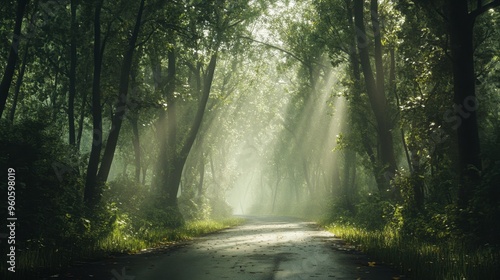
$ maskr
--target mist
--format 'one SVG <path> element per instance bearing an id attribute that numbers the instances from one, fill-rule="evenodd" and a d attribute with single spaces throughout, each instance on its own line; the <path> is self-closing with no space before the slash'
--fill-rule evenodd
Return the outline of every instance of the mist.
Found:
<path id="1" fill-rule="evenodd" d="M 241 276 L 281 279 L 318 277 L 363 278 L 384 263 L 405 274 L 371 275 L 375 279 L 499 279 L 500 153 L 499 77 L 500 1 L 440 1 L 438 7 L 427 1 L 295 0 L 61 1 L 6 0 L 0 10 L 4 43 L 1 48 L 0 121 L 0 167 L 5 174 L 0 189 L 6 194 L 3 209 L 8 229 L 0 235 L 9 245 L 6 261 L 0 263 L 1 278 L 17 270 L 16 279 L 78 278 L 117 279 L 132 271 L 139 279 L 235 279 Z M 105 255 L 138 253 L 134 262 L 124 261 L 120 277 L 116 265 L 89 273 L 86 264 L 79 269 L 86 277 L 60 271 L 64 267 Z M 162 250 L 201 235 L 199 242 L 169 252 L 152 263 L 145 251 Z M 374 256 L 345 262 L 339 253 L 359 249 Z M 232 260 L 219 266 L 230 255 Z"/>
<path id="2" fill-rule="evenodd" d="M 331 66 L 318 70 L 314 89 L 304 89 L 294 76 L 297 66 L 292 65 L 285 70 L 276 69 L 281 55 L 279 51 L 260 48 L 262 52 L 253 57 L 246 57 L 239 61 L 237 69 L 217 71 L 216 81 L 234 79 L 231 85 L 235 87 L 230 95 L 224 92 L 228 86 L 224 84 L 215 84 L 214 93 L 225 99 L 215 99 L 209 104 L 213 109 L 208 112 L 207 119 L 203 124 L 204 133 L 191 153 L 189 162 L 200 161 L 192 155 L 204 154 L 206 158 L 204 181 L 206 185 L 206 193 L 223 193 L 226 202 L 231 206 L 233 214 L 244 215 L 305 215 L 312 215 L 321 213 L 332 199 L 340 179 L 334 169 L 339 169 L 341 153 L 336 151 L 337 139 L 342 132 L 346 109 L 346 101 L 342 94 L 338 71 Z M 218 106 L 222 102 L 226 106 Z"/>

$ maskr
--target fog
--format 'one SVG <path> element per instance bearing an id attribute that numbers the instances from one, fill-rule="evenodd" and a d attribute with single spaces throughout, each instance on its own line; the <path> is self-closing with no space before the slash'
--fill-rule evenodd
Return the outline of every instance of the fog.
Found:
<path id="1" fill-rule="evenodd" d="M 203 124 L 205 133 L 191 155 L 198 155 L 205 151 L 210 159 L 207 163 L 205 178 L 208 193 L 218 193 L 222 189 L 227 202 L 231 207 L 234 214 L 275 214 L 298 215 L 302 212 L 309 214 L 319 213 L 328 203 L 334 194 L 338 164 L 340 152 L 336 150 L 336 141 L 342 129 L 346 112 L 345 98 L 341 96 L 341 88 L 337 72 L 331 67 L 318 71 L 317 84 L 314 90 L 300 88 L 300 84 L 293 75 L 296 65 L 284 71 L 276 71 L 276 57 L 279 51 L 269 51 L 258 54 L 260 58 L 251 58 L 240 63 L 245 65 L 245 69 L 240 69 L 236 72 L 218 72 L 219 80 L 224 80 L 224 75 L 237 76 L 236 86 L 245 90 L 237 89 L 223 101 L 227 106 L 213 105 L 214 109 L 209 112 L 210 121 Z M 221 91 L 222 85 L 216 85 L 215 92 Z"/>
<path id="2" fill-rule="evenodd" d="M 318 216 L 330 205 L 336 196 L 342 195 L 341 184 L 344 175 L 339 172 L 345 158 L 341 147 L 337 143 L 345 132 L 348 112 L 345 89 L 343 84 L 344 64 L 333 68 L 328 57 L 320 52 L 307 59 L 293 53 L 289 43 L 283 41 L 285 35 L 270 27 L 285 14 L 293 24 L 294 15 L 302 12 L 300 6 L 288 5 L 277 5 L 248 28 L 254 39 L 242 39 L 231 47 L 232 51 L 220 52 L 210 95 L 198 134 L 183 169 L 182 176 L 177 194 L 182 213 L 205 213 L 203 217 L 231 214 Z M 175 93 L 177 97 L 176 106 L 178 126 L 177 132 L 179 140 L 184 141 L 198 104 L 196 99 L 182 93 L 182 88 Z M 144 147 L 143 165 L 147 168 L 144 183 L 146 187 L 152 187 L 160 169 L 156 155 L 161 151 L 156 140 L 140 144 Z M 132 172 L 134 156 L 124 143 L 118 153 L 110 178 L 114 179 L 129 168 Z M 149 139 L 160 133 L 167 133 L 168 125 L 151 122 L 142 124 L 142 133 Z M 307 25 L 311 24 L 298 17 L 298 23 Z M 154 73 L 147 73 L 154 81 Z"/>

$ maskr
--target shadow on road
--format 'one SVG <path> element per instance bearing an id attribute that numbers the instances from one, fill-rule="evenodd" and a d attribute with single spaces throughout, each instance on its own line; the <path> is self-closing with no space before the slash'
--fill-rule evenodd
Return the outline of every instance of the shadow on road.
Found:
<path id="1" fill-rule="evenodd" d="M 239 280 L 256 279 L 268 280 L 281 279 L 368 279 L 381 280 L 391 279 L 394 274 L 387 266 L 374 265 L 368 257 L 356 251 L 328 232 L 321 230 L 313 223 L 290 217 L 262 217 L 244 216 L 246 223 L 240 226 L 204 236 L 173 247 L 160 249 L 141 254 L 111 258 L 103 261 L 76 266 L 56 279 L 140 280 L 177 279 L 201 280 L 206 279 L 235 279 Z"/>

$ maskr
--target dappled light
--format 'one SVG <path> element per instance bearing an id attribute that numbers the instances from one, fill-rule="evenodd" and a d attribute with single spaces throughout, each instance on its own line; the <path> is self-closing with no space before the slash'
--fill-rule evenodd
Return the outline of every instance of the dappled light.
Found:
<path id="1" fill-rule="evenodd" d="M 500 114 L 500 52 L 500 0 L 449 0 L 437 1 L 345 0 L 192 0 L 52 1 L 4 0 L 0 5 L 0 34 L 4 42 L 0 50 L 0 159 L 3 224 L 0 236 L 4 251 L 0 264 L 0 279 L 331 279 L 500 279 L 500 187 Z"/>

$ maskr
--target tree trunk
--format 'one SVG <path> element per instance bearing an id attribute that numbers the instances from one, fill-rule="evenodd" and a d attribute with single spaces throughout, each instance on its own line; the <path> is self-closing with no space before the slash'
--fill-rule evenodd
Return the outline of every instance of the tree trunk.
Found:
<path id="1" fill-rule="evenodd" d="M 200 178 L 198 183 L 197 194 L 199 198 L 199 202 L 201 203 L 202 202 L 203 190 L 204 181 L 205 173 L 205 156 L 202 150 L 199 160 L 199 174 Z"/>
<path id="2" fill-rule="evenodd" d="M 204 81 L 202 94 L 196 115 L 193 123 L 189 130 L 186 141 L 183 145 L 181 150 L 172 166 L 173 170 L 167 184 L 168 203 L 173 206 L 177 206 L 177 194 L 182 173 L 186 160 L 197 136 L 203 119 L 203 117 L 208 100 L 215 71 L 217 59 L 217 55 L 216 53 L 211 56 Z"/>
<path id="3" fill-rule="evenodd" d="M 211 152 L 210 157 L 210 168 L 212 176 L 212 178 L 215 188 L 219 188 L 219 184 L 217 178 L 213 161 L 213 155 Z"/>
<path id="4" fill-rule="evenodd" d="M 380 22 L 378 12 L 378 0 L 371 0 L 370 7 L 370 12 L 372 25 L 372 29 L 374 36 L 374 53 L 376 73 L 376 78 L 377 90 L 380 96 L 383 96 L 384 100 L 385 98 L 384 71 L 382 57 L 381 31 Z"/>
<path id="5" fill-rule="evenodd" d="M 19 46 L 21 39 L 21 33 L 22 23 L 27 4 L 28 4 L 29 0 L 18 0 L 17 3 L 16 17 L 15 22 L 13 35 L 12 42 L 4 74 L 2 80 L 0 84 L 0 117 L 1 119 L 4 110 L 15 70 L 18 57 Z"/>
<path id="6" fill-rule="evenodd" d="M 76 143 L 75 129 L 74 102 L 76 94 L 76 75 L 77 55 L 76 40 L 77 35 L 76 14 L 77 5 L 76 0 L 71 0 L 70 6 L 71 12 L 71 31 L 70 54 L 70 62 L 69 81 L 68 104 L 68 116 L 69 138 L 69 144 L 74 146 Z"/>
<path id="7" fill-rule="evenodd" d="M 174 95 L 176 83 L 176 53 L 173 47 L 167 52 L 168 64 L 166 82 L 167 82 L 165 96 L 167 100 L 167 110 L 162 110 L 160 113 L 157 130 L 157 135 L 160 148 L 158 155 L 158 161 L 156 173 L 156 178 L 154 182 L 156 190 L 160 192 L 164 198 L 168 206 L 172 206 L 176 207 L 176 202 L 177 190 L 174 194 L 169 192 L 169 187 L 173 172 L 176 160 L 176 142 L 177 136 L 176 105 Z M 160 90 L 163 88 L 161 78 L 161 64 L 155 52 L 152 56 L 152 62 L 153 74 L 155 78 L 155 89 Z"/>
<path id="8" fill-rule="evenodd" d="M 482 168 L 480 153 L 480 144 L 476 111 L 478 104 L 475 92 L 475 79 L 473 55 L 473 20 L 469 17 L 468 10 L 467 1 L 464 0 L 454 1 L 449 0 L 450 16 L 450 38 L 453 69 L 454 103 L 457 116 L 458 126 L 457 132 L 458 136 L 458 145 L 460 176 L 459 199 L 459 208 L 466 208 L 471 197 L 475 186 L 479 185 L 480 177 L 480 172 Z"/>
<path id="9" fill-rule="evenodd" d="M 340 175 L 340 169 L 338 166 L 334 166 L 333 170 L 331 174 L 331 192 L 336 196 L 339 194 L 334 192 L 337 190 L 340 190 L 340 193 L 343 193 L 343 184 L 342 179 Z"/>
<path id="10" fill-rule="evenodd" d="M 134 51 L 136 47 L 136 44 L 139 33 L 144 5 L 145 0 L 141 0 L 139 9 L 138 11 L 134 28 L 128 44 L 128 48 L 123 61 L 120 77 L 119 93 L 118 100 L 112 120 L 112 127 L 108 137 L 106 145 L 98 175 L 98 180 L 101 182 L 106 182 L 110 171 L 114 156 L 123 119 L 127 110 L 127 98 L 129 83 L 129 75 L 131 71 Z"/>
<path id="11" fill-rule="evenodd" d="M 135 161 L 135 181 L 139 183 L 140 182 L 141 164 L 141 155 L 140 140 L 140 136 L 138 126 L 138 116 L 134 116 L 128 119 L 131 125 L 133 133 L 132 141 L 134 149 Z"/>
<path id="12" fill-rule="evenodd" d="M 86 111 L 86 107 L 87 91 L 85 90 L 82 95 L 81 102 L 81 106 L 78 124 L 78 132 L 76 138 L 76 143 L 77 151 L 79 151 L 81 146 L 81 141 L 83 130 L 85 113 Z"/>
<path id="13" fill-rule="evenodd" d="M 394 152 L 390 121 L 388 117 L 388 107 L 383 84 L 383 75 L 381 61 L 381 46 L 377 47 L 380 43 L 380 36 L 375 36 L 375 57 L 377 72 L 377 82 L 375 79 L 370 62 L 368 46 L 368 37 L 365 30 L 363 15 L 363 0 L 354 0 L 354 16 L 355 20 L 357 44 L 359 53 L 360 62 L 371 107 L 374 113 L 377 125 L 377 131 L 378 141 L 380 148 L 377 154 L 379 163 L 378 169 L 381 174 L 376 177 L 382 176 L 384 183 L 378 186 L 381 193 L 386 193 L 386 190 L 389 186 L 389 181 L 396 170 L 396 162 Z M 372 1 L 372 14 L 377 13 L 376 8 Z"/>
<path id="14" fill-rule="evenodd" d="M 352 182 L 354 181 L 355 171 L 356 166 L 355 163 L 355 159 L 356 155 L 354 151 L 346 150 L 344 157 L 345 161 L 344 170 L 344 178 L 342 186 L 342 191 L 344 198 L 344 202 L 346 206 L 346 209 L 353 213 L 355 208 L 354 206 L 352 197 L 354 193 L 354 185 Z"/>
<path id="15" fill-rule="evenodd" d="M 355 35 L 350 44 L 349 53 L 349 57 L 353 81 L 354 79 L 354 85 L 352 103 L 359 105 L 363 103 L 361 99 L 361 73 L 359 57 L 357 49 L 357 39 Z M 373 150 L 372 146 L 368 137 L 361 136 L 362 146 L 372 165 L 372 170 L 378 189 L 383 190 L 386 186 L 384 179 L 378 164 L 376 156 Z M 352 26 L 352 33 L 357 34 L 357 30 L 353 20 L 353 5 L 352 0 L 345 0 L 347 12 L 347 19 L 349 26 Z M 353 119 L 353 123 L 359 123 L 360 125 L 359 129 L 365 129 L 369 124 L 366 114 L 363 113 L 355 115 L 354 112 L 351 112 L 351 118 Z M 358 121 L 354 120 L 355 116 L 360 118 Z"/>
<path id="16" fill-rule="evenodd" d="M 59 94 L 58 90 L 59 82 L 59 73 L 60 72 L 56 71 L 54 81 L 54 87 L 52 91 L 52 96 L 51 94 L 50 98 L 52 102 L 52 123 L 56 123 L 57 119 L 58 111 L 59 111 L 58 104 L 58 100 Z M 59 69 L 59 64 L 58 67 Z"/>
<path id="17" fill-rule="evenodd" d="M 135 110 L 129 115 L 128 119 L 132 129 L 133 134 L 132 138 L 132 142 L 134 149 L 134 158 L 135 174 L 134 178 L 137 183 L 140 183 L 141 179 L 142 160 L 142 156 L 140 144 L 140 136 L 138 123 L 139 119 L 139 110 Z M 138 93 L 139 89 L 137 80 L 139 68 L 139 59 L 135 59 L 132 67 L 131 74 L 131 85 L 134 90 L 135 88 L 135 93 Z M 132 98 L 136 98 L 133 95 Z"/>
<path id="18" fill-rule="evenodd" d="M 276 181 L 273 192 L 273 197 L 272 204 L 271 213 L 275 213 L 275 209 L 277 197 L 278 189 L 281 179 L 281 175 L 279 171 L 279 165 L 276 165 Z"/>
<path id="19" fill-rule="evenodd" d="M 100 89 L 103 53 L 105 45 L 101 45 L 100 17 L 102 6 L 102 0 L 97 1 L 95 9 L 94 24 L 94 67 L 92 93 L 92 108 L 93 130 L 92 144 L 87 169 L 86 180 L 84 194 L 84 201 L 89 208 L 93 208 L 98 202 L 100 194 L 97 178 L 97 174 L 102 147 L 102 115 L 100 99 Z"/>
<path id="20" fill-rule="evenodd" d="M 14 96 L 11 109 L 9 118 L 11 123 L 13 123 L 14 122 L 15 114 L 19 100 L 20 91 L 23 80 L 27 62 L 28 52 L 28 47 L 27 45 L 24 51 L 22 65 L 19 73 L 17 79 L 14 92 Z"/>
<path id="21" fill-rule="evenodd" d="M 142 177 L 142 185 L 145 185 L 146 183 L 146 179 L 148 167 L 147 166 L 143 166 Z"/>

